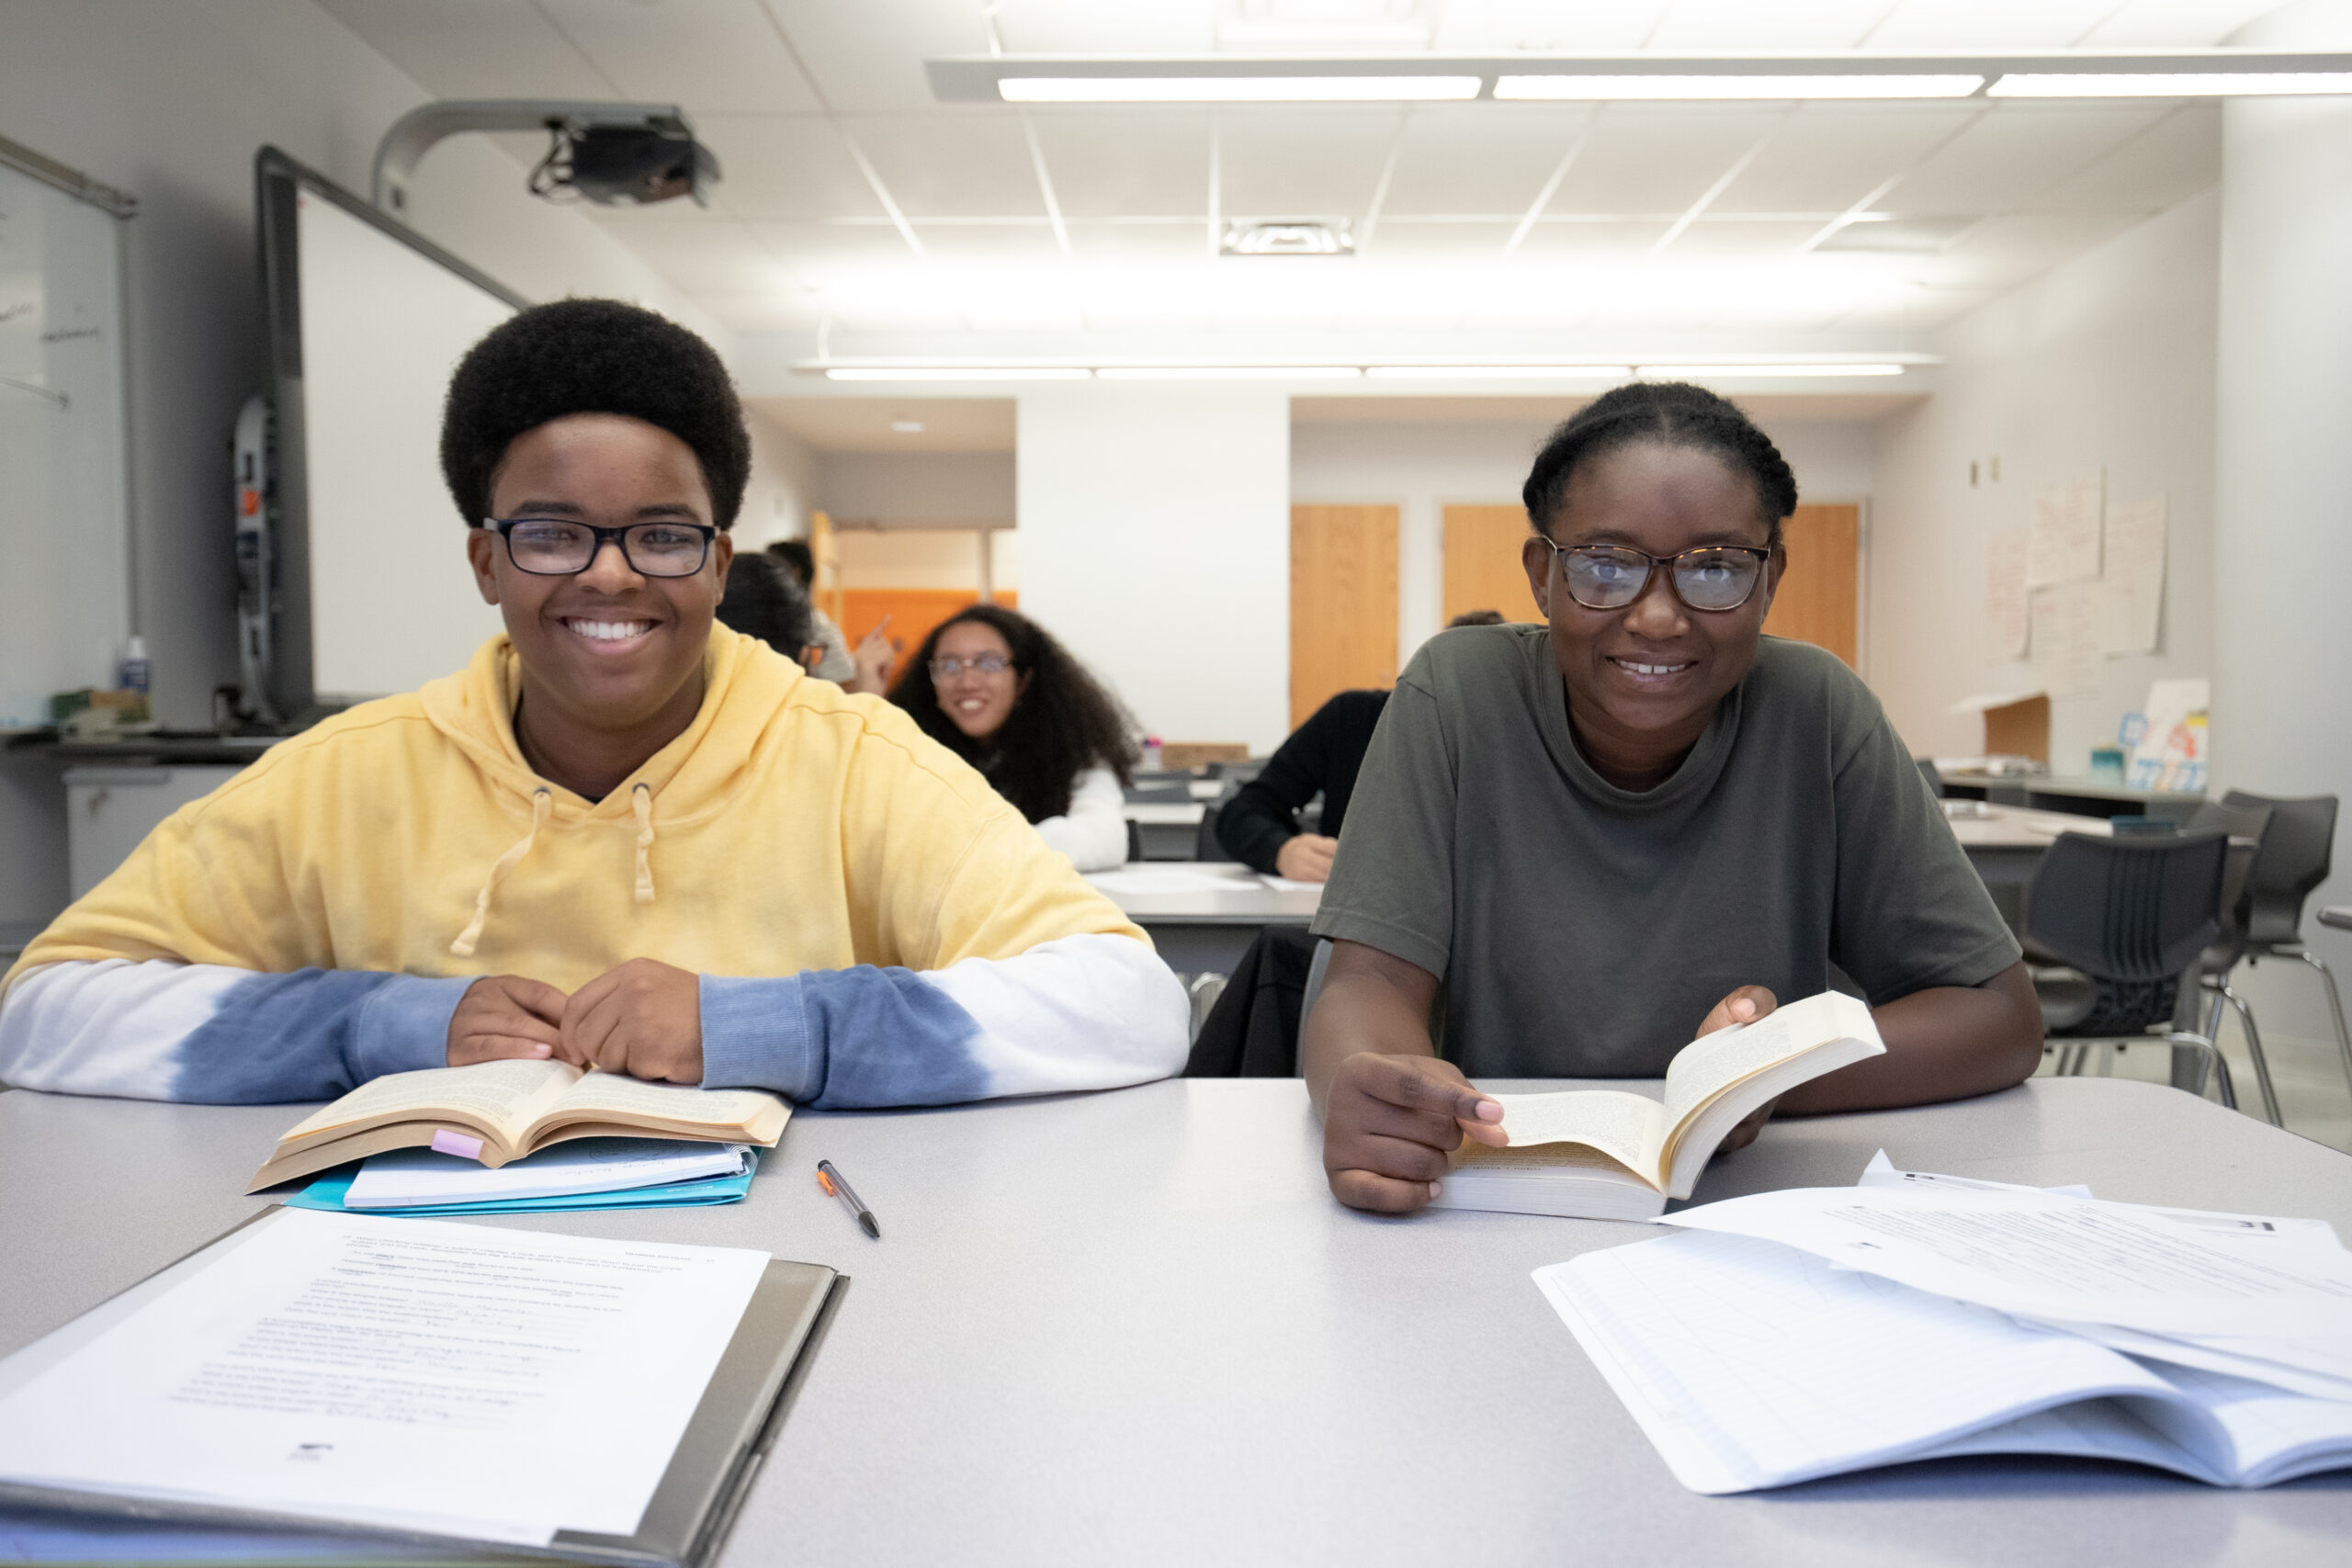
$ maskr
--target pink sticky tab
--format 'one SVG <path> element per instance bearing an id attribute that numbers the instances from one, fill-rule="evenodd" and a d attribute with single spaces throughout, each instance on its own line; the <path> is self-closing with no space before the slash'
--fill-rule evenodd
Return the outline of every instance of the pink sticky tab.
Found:
<path id="1" fill-rule="evenodd" d="M 483 1145 L 482 1141 L 445 1129 L 435 1131 L 430 1145 L 435 1151 L 469 1159 L 480 1160 Z"/>

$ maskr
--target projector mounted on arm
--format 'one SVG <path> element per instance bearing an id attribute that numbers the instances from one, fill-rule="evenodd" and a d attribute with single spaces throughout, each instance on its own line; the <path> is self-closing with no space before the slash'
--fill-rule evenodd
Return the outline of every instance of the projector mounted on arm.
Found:
<path id="1" fill-rule="evenodd" d="M 707 206 L 707 188 L 721 178 L 718 160 L 694 139 L 690 124 L 678 106 L 548 100 L 466 100 L 426 104 L 398 119 L 380 141 L 374 162 L 371 198 L 379 209 L 405 217 L 408 185 L 424 152 L 445 137 L 463 132 L 545 130 L 552 139 L 548 155 L 531 174 L 529 189 L 545 199 L 565 187 L 599 205 L 650 204 L 690 194 L 698 205 Z"/>

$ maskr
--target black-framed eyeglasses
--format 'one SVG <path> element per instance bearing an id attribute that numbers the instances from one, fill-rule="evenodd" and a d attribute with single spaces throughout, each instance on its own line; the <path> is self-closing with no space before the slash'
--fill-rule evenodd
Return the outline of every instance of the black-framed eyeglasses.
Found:
<path id="1" fill-rule="evenodd" d="M 711 542 L 718 531 L 715 526 L 674 520 L 659 520 L 607 528 L 563 519 L 525 517 L 503 520 L 486 519 L 481 525 L 496 531 L 503 539 L 512 562 L 519 570 L 537 575 L 575 575 L 587 570 L 608 541 L 617 543 L 630 569 L 648 578 L 682 578 L 695 575 L 707 562 Z"/>
<path id="2" fill-rule="evenodd" d="M 1591 610 L 1616 610 L 1634 604 L 1647 590 L 1657 569 L 1666 566 L 1675 592 L 1685 606 L 1696 611 L 1721 612 L 1740 608 L 1751 596 L 1772 553 L 1769 548 L 1723 546 L 1701 547 L 1662 558 L 1625 547 L 1600 545 L 1565 547 L 1539 534 L 1558 563 L 1572 599 Z"/>
<path id="3" fill-rule="evenodd" d="M 1014 661 L 1010 658 L 991 652 L 967 659 L 953 656 L 934 657 L 928 666 L 935 682 L 952 680 L 967 669 L 988 676 L 996 676 L 1016 668 Z"/>

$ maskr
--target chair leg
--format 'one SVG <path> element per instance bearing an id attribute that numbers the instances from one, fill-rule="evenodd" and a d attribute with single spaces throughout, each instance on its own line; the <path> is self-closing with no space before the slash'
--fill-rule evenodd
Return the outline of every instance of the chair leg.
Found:
<path id="1" fill-rule="evenodd" d="M 2251 1007 L 2233 989 L 2224 985 L 2216 997 L 2215 1014 L 2218 1019 L 2220 1006 L 2224 1001 L 2236 1011 L 2245 1034 L 2266 1119 L 2276 1126 L 2283 1127 L 2283 1121 Z M 2218 1028 L 2208 1028 L 2207 1036 L 2218 1043 Z"/>
<path id="2" fill-rule="evenodd" d="M 2210 1066 L 2217 1079 L 2221 1101 L 2225 1108 L 2234 1111 L 2237 1105 L 2233 1084 L 2226 1061 L 2210 1037 L 2175 1030 L 2163 1038 L 2177 1050 L 2192 1048 L 2199 1051 L 2200 1062 Z M 2200 1073 L 2192 1091 L 2202 1097 L 2204 1085 L 2204 1074 Z"/>
<path id="3" fill-rule="evenodd" d="M 2299 949 L 2294 954 L 2318 971 L 2324 984 L 2331 1010 L 2337 1042 L 2348 1085 L 2352 1088 L 2352 1031 L 2347 1031 L 2346 1016 L 2337 987 L 2331 970 L 2324 962 L 2306 949 Z"/>

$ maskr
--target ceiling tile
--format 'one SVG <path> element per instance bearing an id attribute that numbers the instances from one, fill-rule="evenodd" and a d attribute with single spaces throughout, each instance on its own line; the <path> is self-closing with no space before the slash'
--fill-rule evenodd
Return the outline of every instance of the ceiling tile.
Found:
<path id="1" fill-rule="evenodd" d="M 682 104 L 692 117 L 720 112 L 804 112 L 820 107 L 759 0 L 666 0 L 655 6 L 639 0 L 539 0 L 543 10 L 562 32 L 632 99 Z"/>
<path id="2" fill-rule="evenodd" d="M 1667 232 L 1672 220 L 1662 217 L 1655 219 L 1606 220 L 1543 220 L 1532 227 L 1513 254 L 1516 260 L 1532 263 L 1571 263 L 1600 258 L 1634 256 L 1648 254 Z"/>
<path id="3" fill-rule="evenodd" d="M 608 100 L 620 92 L 527 0 L 318 0 L 322 6 L 391 62 L 440 98 L 542 96 Z"/>
<path id="4" fill-rule="evenodd" d="M 752 220 L 884 216 L 883 209 L 834 125 L 820 116 L 713 116 L 696 118 L 696 133 L 718 157 L 723 170 L 718 191 L 732 212 Z"/>
<path id="5" fill-rule="evenodd" d="M 1755 106 L 1612 104 L 1605 108 L 1547 209 L 1554 213 L 1680 214 L 1788 113 L 1785 107 Z"/>
<path id="6" fill-rule="evenodd" d="M 1220 6 L 1212 0 L 1190 0 L 1184 3 L 1105 5 L 1102 0 L 1002 0 L 996 19 L 1005 49 L 1013 53 L 1142 54 L 1205 54 L 1216 47 L 1216 19 Z M 986 46 L 977 43 L 962 52 L 984 52 Z"/>
<path id="7" fill-rule="evenodd" d="M 1468 53 L 1506 52 L 1521 51 L 1608 52 L 1636 50 L 1668 9 L 1668 0 L 1628 0 L 1608 5 L 1564 5 L 1558 0 L 1487 0 L 1482 5 L 1450 4 L 1440 8 L 1432 50 Z"/>
<path id="8" fill-rule="evenodd" d="M 1032 224 L 915 224 L 927 254 L 935 261 L 956 267 L 989 268 L 1051 265 L 1058 266 L 1064 259 L 1052 227 L 1042 220 Z"/>
<path id="9" fill-rule="evenodd" d="M 2222 175 L 2221 110 L 2215 104 L 2195 104 L 2181 107 L 2026 205 L 2025 210 L 2041 213 L 2094 212 L 2150 214 L 2164 209 L 2219 183 Z"/>
<path id="10" fill-rule="evenodd" d="M 1222 212 L 1230 217 L 1262 218 L 1363 215 L 1367 209 L 1402 112 L 1397 107 L 1234 108 L 1218 113 Z"/>
<path id="11" fill-rule="evenodd" d="M 1478 103 L 1416 107 L 1409 116 L 1383 211 L 1402 215 L 1497 215 L 1523 213 L 1538 194 L 1577 133 L 1590 121 L 1594 111 L 1587 107 Z"/>
<path id="12" fill-rule="evenodd" d="M 1009 110 L 982 108 L 910 115 L 862 117 L 844 121 L 846 130 L 863 149 L 899 207 L 910 218 L 943 216 L 1004 217 L 1045 216 L 1045 207 L 1029 150 L 1016 117 Z"/>
<path id="13" fill-rule="evenodd" d="M 2115 11 L 2117 0 L 1904 0 L 1870 37 L 1869 47 L 1875 50 L 1987 50 L 2065 48 Z"/>
<path id="14" fill-rule="evenodd" d="M 2128 214 L 2000 216 L 1976 227 L 1948 251 L 1933 257 L 1913 258 L 1916 277 L 1947 286 L 2004 290 L 2018 287 L 2072 256 L 2106 241 L 2140 220 Z"/>
<path id="15" fill-rule="evenodd" d="M 822 288 L 914 269 L 922 265 L 895 228 L 889 225 L 763 221 L 747 225 L 758 240 L 796 278 L 812 288 Z"/>
<path id="16" fill-rule="evenodd" d="M 2041 193 L 2069 178 L 2164 116 L 2167 110 L 2141 105 L 2086 106 L 2003 106 L 1979 119 L 1911 173 L 1878 205 L 1899 215 L 2008 211 L 2029 207 Z"/>
<path id="17" fill-rule="evenodd" d="M 817 91 L 830 107 L 842 112 L 868 113 L 925 109 L 935 105 L 922 65 L 925 58 L 987 53 L 979 0 L 888 0 L 887 11 L 874 0 L 761 0 L 807 67 Z"/>
<path id="18" fill-rule="evenodd" d="M 1156 265 L 1209 260 L 1206 222 L 1127 223 L 1074 220 L 1068 225 L 1074 251 L 1082 263 L 1110 266 L 1122 265 Z"/>
<path id="19" fill-rule="evenodd" d="M 1204 216 L 1207 210 L 1211 111 L 1205 108 L 1052 107 L 1030 110 L 1030 118 L 1063 211 L 1070 217 Z"/>
<path id="20" fill-rule="evenodd" d="M 795 293 L 803 291 L 786 266 L 743 224 L 706 214 L 700 224 L 626 223 L 607 226 L 618 239 L 673 285 L 694 297 L 711 292 L 744 294 L 768 290 Z"/>
<path id="21" fill-rule="evenodd" d="M 2083 39 L 2083 48 L 2109 49 L 2210 46 L 2222 43 L 2240 27 L 2278 7 L 2278 0 L 2132 0 Z"/>
<path id="22" fill-rule="evenodd" d="M 1985 111 L 1977 106 L 1905 104 L 1807 104 L 1772 133 L 1757 157 L 1713 203 L 1711 210 L 1721 212 L 1842 212 Z"/>
<path id="23" fill-rule="evenodd" d="M 1759 51 L 1839 51 L 1854 47 L 1888 8 L 1887 0 L 1775 0 L 1766 5 L 1755 0 L 1675 0 L 1645 45 L 1659 51 L 1695 53 Z"/>
<path id="24" fill-rule="evenodd" d="M 1798 254 L 1804 243 L 1823 227 L 1815 221 L 1712 221 L 1702 219 L 1685 228 L 1668 249 L 1672 254 L 1728 259 L 1749 259 L 1778 262 Z"/>
<path id="25" fill-rule="evenodd" d="M 1498 259 L 1519 222 L 1515 220 L 1490 220 L 1438 223 L 1384 218 L 1374 231 L 1371 243 L 1357 259 L 1364 262 L 1426 261 L 1439 260 L 1466 265 Z"/>
<path id="26" fill-rule="evenodd" d="M 762 333 L 813 328 L 822 319 L 822 309 L 814 297 L 801 291 L 758 290 L 747 293 L 705 292 L 697 295 L 697 301 L 731 330 L 740 333 Z"/>

